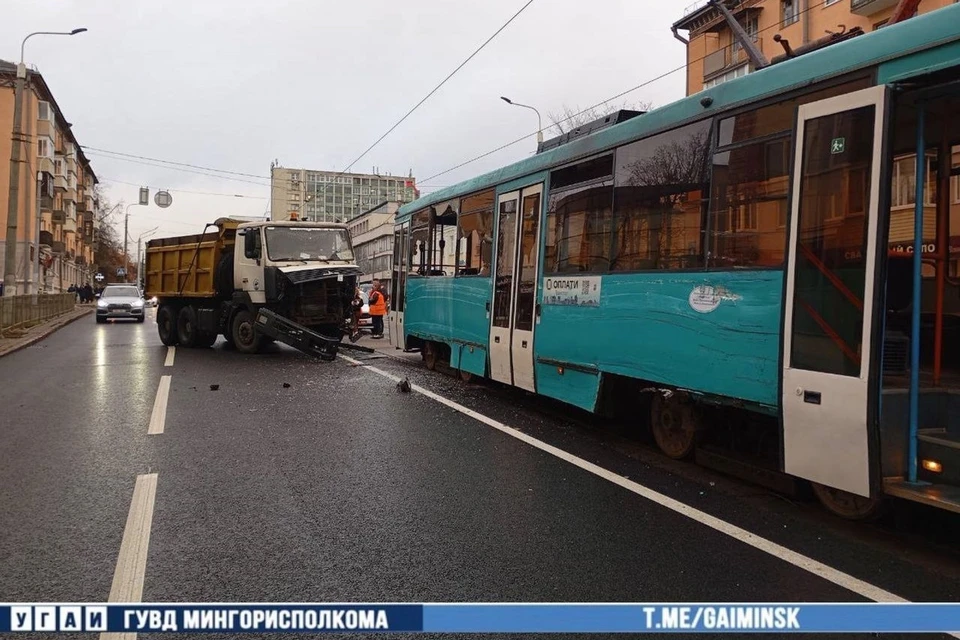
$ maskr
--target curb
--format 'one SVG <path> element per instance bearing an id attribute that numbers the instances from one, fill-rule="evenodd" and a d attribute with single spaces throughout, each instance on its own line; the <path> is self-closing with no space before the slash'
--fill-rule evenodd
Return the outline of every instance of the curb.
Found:
<path id="1" fill-rule="evenodd" d="M 78 313 L 62 322 L 52 325 L 37 335 L 29 338 L 22 343 L 12 347 L 8 350 L 0 353 L 0 358 L 18 351 L 34 344 L 44 339 L 61 328 L 79 319 L 88 315 L 96 309 L 94 308 L 82 310 L 82 313 Z"/>

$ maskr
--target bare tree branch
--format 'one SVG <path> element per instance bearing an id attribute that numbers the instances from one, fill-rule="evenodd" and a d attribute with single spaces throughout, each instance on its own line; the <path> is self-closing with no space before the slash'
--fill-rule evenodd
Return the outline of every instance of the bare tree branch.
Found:
<path id="1" fill-rule="evenodd" d="M 560 112 L 548 112 L 547 117 L 552 124 L 545 130 L 555 135 L 562 135 L 592 121 L 603 118 L 616 111 L 621 110 L 649 111 L 654 105 L 648 101 L 629 102 L 625 101 L 620 106 L 612 105 L 608 103 L 582 110 L 578 106 L 572 108 L 566 104 Z"/>

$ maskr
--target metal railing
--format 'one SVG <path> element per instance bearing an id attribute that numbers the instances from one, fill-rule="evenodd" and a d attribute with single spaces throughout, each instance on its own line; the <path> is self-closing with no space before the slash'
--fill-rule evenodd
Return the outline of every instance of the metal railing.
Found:
<path id="1" fill-rule="evenodd" d="M 0 336 L 7 337 L 5 334 L 11 330 L 24 329 L 73 311 L 76 304 L 76 293 L 62 293 L 57 294 L 21 295 L 0 297 Z"/>

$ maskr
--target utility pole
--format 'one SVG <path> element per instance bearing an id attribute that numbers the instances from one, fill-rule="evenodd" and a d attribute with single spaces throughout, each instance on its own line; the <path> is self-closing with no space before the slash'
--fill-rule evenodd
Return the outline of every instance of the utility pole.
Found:
<path id="1" fill-rule="evenodd" d="M 7 214 L 7 228 L 5 246 L 4 279 L 3 295 L 17 295 L 17 263 L 16 256 L 19 209 L 19 193 L 22 135 L 22 109 L 23 95 L 25 88 L 26 68 L 22 60 L 18 66 L 14 88 L 14 104 L 13 125 L 11 139 L 10 174 Z"/>
<path id="2" fill-rule="evenodd" d="M 128 239 L 129 208 L 129 206 L 125 215 L 124 234 L 124 282 L 128 282 L 129 264 Z"/>
<path id="3" fill-rule="evenodd" d="M 11 140 L 10 179 L 8 198 L 4 269 L 4 280 L 3 295 L 16 295 L 17 291 L 16 275 L 17 271 L 16 251 L 19 216 L 19 191 L 22 137 L 22 119 L 23 97 L 26 84 L 27 72 L 24 60 L 24 50 L 27 39 L 35 35 L 74 35 L 87 31 L 84 27 L 68 32 L 36 32 L 28 34 L 21 43 L 21 55 L 17 70 L 14 86 L 14 110 Z"/>

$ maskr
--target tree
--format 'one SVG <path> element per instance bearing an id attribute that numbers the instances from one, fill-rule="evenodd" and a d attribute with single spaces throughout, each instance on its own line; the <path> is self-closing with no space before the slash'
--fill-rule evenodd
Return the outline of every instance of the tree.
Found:
<path id="1" fill-rule="evenodd" d="M 95 188 L 96 199 L 99 203 L 98 209 L 95 214 L 99 223 L 98 247 L 94 254 L 94 262 L 98 269 L 104 272 L 106 279 L 103 284 L 116 280 L 117 269 L 125 266 L 125 256 L 122 233 L 116 226 L 116 208 L 112 206 L 109 200 L 98 183 Z M 130 264 L 131 276 L 135 273 L 136 265 Z"/>
<path id="2" fill-rule="evenodd" d="M 603 118 L 616 111 L 621 110 L 649 111 L 653 106 L 651 102 L 645 101 L 640 101 L 629 103 L 625 101 L 620 107 L 612 106 L 607 102 L 601 104 L 582 111 L 579 107 L 564 106 L 561 112 L 548 112 L 548 119 L 552 124 L 546 131 L 554 131 L 556 135 L 561 135 L 590 122 Z"/>

